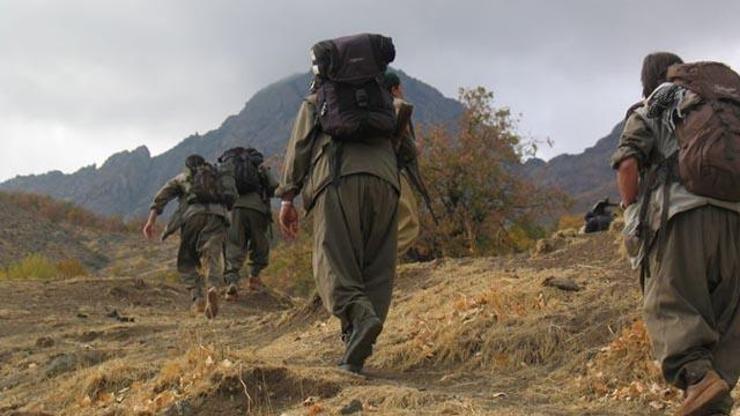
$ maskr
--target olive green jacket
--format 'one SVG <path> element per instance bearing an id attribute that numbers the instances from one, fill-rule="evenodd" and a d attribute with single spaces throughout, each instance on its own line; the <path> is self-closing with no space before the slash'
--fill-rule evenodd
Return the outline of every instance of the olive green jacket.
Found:
<path id="1" fill-rule="evenodd" d="M 228 223 L 229 219 L 228 209 L 222 204 L 214 204 L 188 203 L 187 200 L 191 184 L 190 178 L 191 172 L 187 169 L 170 180 L 158 191 L 150 207 L 160 216 L 168 203 L 174 199 L 178 200 L 179 206 L 177 210 L 172 216 L 162 235 L 162 241 L 170 235 L 177 231 L 188 219 L 195 215 L 206 214 L 210 214 L 218 216 L 222 218 Z M 224 175 L 222 179 L 224 187 L 231 195 L 237 195 L 235 180 L 232 175 Z"/>
<path id="2" fill-rule="evenodd" d="M 260 166 L 260 171 L 262 178 L 264 189 L 263 193 L 254 192 L 239 196 L 234 204 L 234 208 L 241 208 L 252 209 L 270 216 L 273 212 L 269 200 L 274 196 L 275 191 L 279 184 L 269 167 L 264 166 Z"/>
<path id="3" fill-rule="evenodd" d="M 740 213 L 740 203 L 722 201 L 693 194 L 677 181 L 667 184 L 662 184 L 650 194 L 650 198 L 646 202 L 644 184 L 649 174 L 656 169 L 662 160 L 678 151 L 678 143 L 673 129 L 673 125 L 668 117 L 652 118 L 647 116 L 647 108 L 644 103 L 627 117 L 617 148 L 611 159 L 612 168 L 617 169 L 622 161 L 629 158 L 634 158 L 639 162 L 641 187 L 638 201 L 627 208 L 625 212 L 625 227 L 623 233 L 629 237 L 637 234 L 640 226 L 642 205 L 648 203 L 645 220 L 654 234 L 663 226 L 662 221 L 664 209 L 668 211 L 665 218 L 670 219 L 676 215 L 699 207 L 710 205 Z M 638 267 L 646 254 L 644 245 L 630 254 L 633 267 Z M 669 191 L 668 207 L 664 207 L 665 191 Z M 687 94 L 685 99 L 696 99 L 691 94 Z"/>
<path id="4" fill-rule="evenodd" d="M 277 197 L 282 197 L 286 192 L 301 193 L 305 209 L 308 211 L 312 208 L 316 198 L 334 179 L 332 166 L 335 146 L 341 146 L 341 159 L 337 176 L 342 177 L 357 174 L 371 174 L 391 184 L 396 190 L 400 191 L 399 175 L 396 156 L 391 139 L 380 138 L 359 142 L 334 142 L 329 135 L 320 132 L 312 134 L 316 125 L 316 113 L 315 96 L 311 95 L 303 101 L 297 115 L 287 149 L 280 184 L 276 192 Z"/>

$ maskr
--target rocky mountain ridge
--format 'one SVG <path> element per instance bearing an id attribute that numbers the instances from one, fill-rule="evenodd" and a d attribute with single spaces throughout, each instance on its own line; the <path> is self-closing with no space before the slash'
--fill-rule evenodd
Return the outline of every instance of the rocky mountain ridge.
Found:
<path id="1" fill-rule="evenodd" d="M 186 138 L 173 148 L 160 155 L 152 156 L 145 146 L 114 154 L 101 166 L 87 166 L 71 174 L 55 171 L 39 175 L 20 176 L 0 184 L 0 189 L 38 193 L 73 202 L 102 215 L 116 215 L 128 218 L 140 217 L 146 214 L 151 198 L 164 183 L 182 169 L 183 161 L 188 154 L 198 153 L 212 161 L 225 150 L 234 146 L 252 146 L 260 150 L 267 156 L 278 155 L 282 153 L 288 140 L 293 120 L 301 101 L 307 93 L 311 78 L 309 72 L 292 76 L 272 84 L 257 92 L 238 114 L 227 117 L 220 127 L 202 135 L 195 134 Z M 409 76 L 402 71 L 398 71 L 409 100 L 415 103 L 415 119 L 418 124 L 423 125 L 434 123 L 448 125 L 455 122 L 463 108 L 458 101 L 446 97 L 433 87 Z"/>

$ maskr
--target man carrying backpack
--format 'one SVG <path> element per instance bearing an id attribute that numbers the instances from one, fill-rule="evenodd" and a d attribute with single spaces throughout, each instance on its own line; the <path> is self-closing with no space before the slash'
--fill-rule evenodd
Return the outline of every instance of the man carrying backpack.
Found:
<path id="1" fill-rule="evenodd" d="M 420 228 L 418 204 L 411 183 L 422 184 L 418 169 L 416 139 L 410 117 L 413 106 L 405 100 L 400 80 L 397 74 L 392 72 L 386 72 L 384 79 L 385 87 L 393 97 L 393 103 L 397 116 L 408 113 L 407 117 L 399 117 L 399 123 L 397 127 L 396 148 L 398 155 L 398 163 L 400 171 L 400 190 L 398 220 L 398 257 L 402 256 L 408 251 L 419 234 Z"/>
<path id="2" fill-rule="evenodd" d="M 678 415 L 730 415 L 733 403 L 730 393 L 740 374 L 740 231 L 740 78 L 730 68 L 718 63 L 684 64 L 678 56 L 670 53 L 653 53 L 644 58 L 642 72 L 643 95 L 646 99 L 629 110 L 617 152 L 612 159 L 625 212 L 627 245 L 634 265 L 641 266 L 644 285 L 644 318 L 666 380 L 685 391 L 685 398 Z"/>
<path id="3" fill-rule="evenodd" d="M 234 205 L 232 212 L 225 253 L 225 280 L 227 285 L 226 296 L 227 300 L 235 300 L 238 294 L 237 288 L 241 270 L 248 253 L 249 257 L 249 288 L 255 291 L 263 287 L 259 277 L 260 272 L 268 265 L 270 248 L 269 230 L 272 219 L 270 199 L 278 185 L 269 168 L 263 165 L 263 154 L 252 148 L 236 147 L 225 152 L 219 159 L 219 163 L 232 165 L 239 195 Z"/>
<path id="4" fill-rule="evenodd" d="M 179 229 L 180 233 L 180 245 L 177 258 L 177 268 L 183 282 L 190 291 L 192 298 L 191 310 L 197 314 L 204 313 L 209 320 L 218 314 L 218 289 L 223 283 L 221 262 L 228 223 L 228 212 L 237 196 L 237 191 L 232 173 L 207 163 L 201 155 L 191 155 L 186 160 L 186 167 L 184 171 L 166 183 L 156 195 L 150 209 L 150 214 L 142 231 L 147 239 L 153 238 L 156 220 L 170 201 L 177 198 L 180 206 L 162 236 L 163 240 Z M 205 266 L 209 288 L 204 296 L 204 278 L 199 273 L 200 266 Z"/>
<path id="5" fill-rule="evenodd" d="M 584 231 L 586 233 L 594 233 L 608 230 L 614 218 L 612 213 L 608 208 L 618 206 L 615 204 L 611 203 L 608 197 L 597 202 L 586 214 L 584 218 L 585 222 Z"/>
<path id="6" fill-rule="evenodd" d="M 381 330 L 389 309 L 396 264 L 397 214 L 399 187 L 397 161 L 391 138 L 396 124 L 392 98 L 383 85 L 383 73 L 396 54 L 391 39 L 378 35 L 358 35 L 318 43 L 311 50 L 314 61 L 313 71 L 316 76 L 311 95 L 304 100 L 298 112 L 288 147 L 280 186 L 276 194 L 282 199 L 280 226 L 287 238 L 294 238 L 298 232 L 298 216 L 293 199 L 301 192 L 304 208 L 313 215 L 313 268 L 319 294 L 327 310 L 339 318 L 346 349 L 339 368 L 356 373 L 361 371 Z"/>

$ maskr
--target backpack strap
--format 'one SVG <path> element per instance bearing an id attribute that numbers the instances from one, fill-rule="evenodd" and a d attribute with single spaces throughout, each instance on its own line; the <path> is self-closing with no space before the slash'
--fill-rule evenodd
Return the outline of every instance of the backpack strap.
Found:
<path id="1" fill-rule="evenodd" d="M 678 165 L 678 151 L 663 159 L 654 170 L 649 173 L 646 179 L 642 199 L 643 199 L 638 218 L 639 223 L 637 231 L 637 236 L 642 242 L 644 255 L 641 266 L 641 285 L 644 289 L 644 280 L 650 276 L 649 263 L 649 254 L 656 240 L 660 242 L 656 256 L 656 260 L 661 261 L 663 254 L 663 248 L 667 237 L 666 228 L 669 217 L 671 189 L 671 185 L 679 180 Z M 653 229 L 653 225 L 648 217 L 648 213 L 652 195 L 660 186 L 664 187 L 660 222 L 657 234 Z"/>
<path id="2" fill-rule="evenodd" d="M 645 100 L 642 100 L 630 106 L 627 111 L 625 115 L 624 120 L 626 120 L 638 109 L 644 106 L 645 104 Z"/>

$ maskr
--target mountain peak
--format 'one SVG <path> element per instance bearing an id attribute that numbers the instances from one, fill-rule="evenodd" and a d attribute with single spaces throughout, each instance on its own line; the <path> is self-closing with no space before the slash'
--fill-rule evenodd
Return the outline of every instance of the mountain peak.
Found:
<path id="1" fill-rule="evenodd" d="M 49 195 L 58 198 L 73 201 L 99 214 L 132 217 L 145 215 L 152 197 L 165 182 L 181 170 L 183 161 L 190 154 L 197 153 L 213 161 L 226 149 L 236 146 L 252 146 L 258 148 L 267 156 L 282 154 L 288 141 L 293 121 L 301 102 L 308 93 L 311 77 L 309 71 L 286 77 L 261 89 L 249 99 L 239 113 L 227 117 L 219 127 L 204 134 L 193 134 L 182 140 L 178 145 L 162 154 L 152 157 L 147 147 L 143 146 L 111 155 L 98 169 L 93 165 L 71 174 L 51 173 L 40 175 L 20 176 L 0 184 L 0 189 L 21 190 Z M 462 105 L 455 100 L 443 96 L 438 90 L 400 70 L 396 70 L 401 78 L 407 97 L 415 106 L 414 120 L 418 124 L 439 124 L 450 125 L 457 120 L 462 111 Z"/>

